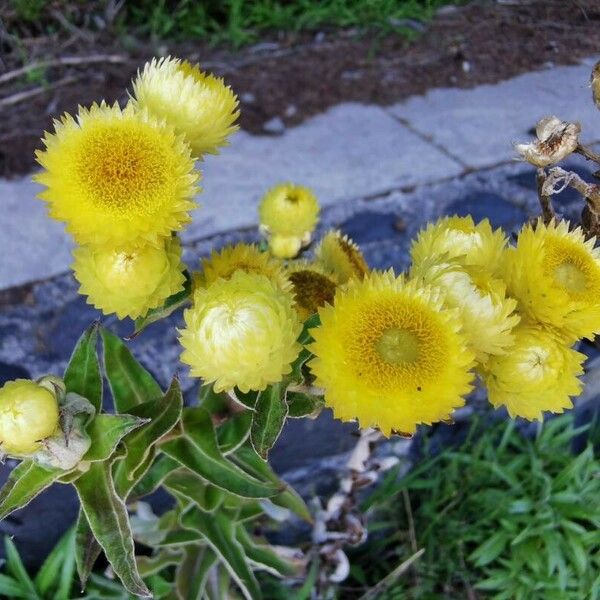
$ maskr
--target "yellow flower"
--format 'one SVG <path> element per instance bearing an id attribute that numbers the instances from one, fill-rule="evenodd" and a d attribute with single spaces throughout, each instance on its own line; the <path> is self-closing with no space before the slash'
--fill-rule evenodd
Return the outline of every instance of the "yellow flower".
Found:
<path id="1" fill-rule="evenodd" d="M 548 411 L 559 413 L 572 406 L 571 396 L 580 394 L 582 383 L 577 377 L 583 373 L 582 364 L 585 359 L 584 355 L 567 346 L 565 342 L 550 332 L 531 323 L 520 325 L 514 330 L 515 340 L 510 352 L 503 355 L 490 357 L 484 378 L 488 391 L 490 401 L 495 407 L 506 406 L 511 417 L 519 416 L 531 420 L 542 419 L 542 411 Z"/>
<path id="2" fill-rule="evenodd" d="M 317 198 L 310 189 L 289 183 L 281 183 L 268 190 L 261 202 L 259 208 L 259 218 L 261 227 L 270 235 L 279 235 L 285 237 L 297 238 L 304 245 L 310 242 L 310 234 L 314 229 L 317 223 L 320 209 Z"/>
<path id="3" fill-rule="evenodd" d="M 322 239 L 315 253 L 317 262 L 321 264 L 326 271 L 334 274 L 341 284 L 353 279 L 362 279 L 369 272 L 369 268 L 358 246 L 347 236 L 342 234 L 341 231 L 331 230 Z"/>
<path id="4" fill-rule="evenodd" d="M 540 219 L 534 229 L 530 224 L 521 229 L 516 247 L 507 249 L 504 262 L 505 276 L 509 293 L 519 301 L 521 310 L 534 319 L 561 332 L 570 343 L 581 337 L 591 338 L 600 331 L 600 249 L 595 248 L 595 239 L 586 240 L 580 228 L 570 231 L 568 222 L 552 222 L 545 226 Z"/>
<path id="5" fill-rule="evenodd" d="M 333 304 L 334 297 L 338 286 L 336 281 L 333 276 L 325 272 L 319 265 L 301 261 L 297 263 L 289 266 L 287 276 L 293 287 L 293 293 L 296 301 L 295 306 L 297 312 L 301 320 L 304 321 L 317 312 L 319 308 L 327 304 Z"/>
<path id="6" fill-rule="evenodd" d="M 263 275 L 275 283 L 283 290 L 289 290 L 291 285 L 285 274 L 281 263 L 265 252 L 261 252 L 256 245 L 240 243 L 234 246 L 227 246 L 219 252 L 213 250 L 209 259 L 202 259 L 202 285 L 205 287 L 210 285 L 220 278 L 229 279 L 236 271 L 240 270 L 247 273 Z"/>
<path id="7" fill-rule="evenodd" d="M 29 380 L 19 379 L 6 383 L 0 390 L 0 450 L 4 453 L 17 456 L 27 455 L 36 451 L 40 446 L 40 441 L 53 435 L 58 428 L 59 416 L 58 403 L 55 395 L 49 389 Z"/>
<path id="8" fill-rule="evenodd" d="M 88 303 L 93 305 L 105 314 L 116 313 L 119 318 L 145 316 L 149 309 L 161 306 L 168 297 L 182 290 L 184 281 L 180 242 L 175 236 L 165 241 L 160 248 L 151 244 L 132 244 L 120 246 L 105 245 L 99 246 L 81 246 L 74 250 L 74 274 L 80 285 L 80 293 L 88 297 Z"/>
<path id="9" fill-rule="evenodd" d="M 291 364 L 301 350 L 297 340 L 301 330 L 301 325 L 294 310 L 292 296 L 264 276 L 237 271 L 228 279 L 219 279 L 206 289 L 200 288 L 195 293 L 194 306 L 184 312 L 185 328 L 180 331 L 180 341 L 184 349 L 180 360 L 191 367 L 191 375 L 200 377 L 207 383 L 214 382 L 215 391 L 231 390 L 236 386 L 242 391 L 262 390 L 269 384 L 278 382 L 291 371 Z"/>
<path id="10" fill-rule="evenodd" d="M 295 236 L 285 236 L 276 234 L 269 237 L 268 242 L 270 251 L 273 256 L 280 259 L 293 259 L 298 255 L 303 245 L 303 239 Z"/>
<path id="11" fill-rule="evenodd" d="M 332 408 L 336 417 L 345 420 L 357 418 L 362 428 L 376 426 L 387 436 L 392 432 L 413 433 L 420 422 L 429 424 L 448 418 L 452 410 L 464 404 L 464 396 L 471 389 L 473 356 L 460 332 L 460 321 L 455 311 L 444 309 L 438 292 L 428 287 L 421 287 L 414 281 L 407 282 L 390 272 L 373 273 L 360 282 L 353 282 L 336 294 L 334 305 L 320 308 L 321 326 L 310 331 L 316 341 L 309 347 L 316 357 L 309 363 L 318 385 L 325 389 L 325 404 Z"/>
<path id="12" fill-rule="evenodd" d="M 166 121 L 173 126 L 178 133 L 185 135 L 195 155 L 199 157 L 204 154 L 217 154 L 220 147 L 228 145 L 228 137 L 239 129 L 235 122 L 239 118 L 238 99 L 229 86 L 225 85 L 223 79 L 201 71 L 198 64 L 193 65 L 175 58 L 168 57 L 149 61 L 133 83 L 133 104 L 139 108 L 148 110 L 150 114 Z"/>
<path id="13" fill-rule="evenodd" d="M 485 268 L 491 273 L 497 273 L 503 251 L 507 242 L 506 237 L 500 229 L 494 231 L 487 219 L 475 224 L 471 216 L 464 217 L 453 216 L 440 218 L 437 222 L 428 224 L 418 235 L 411 248 L 411 257 L 414 264 L 418 265 L 424 261 L 436 260 L 440 262 L 447 262 L 451 260 L 456 260 L 467 266 L 476 266 Z"/>
<path id="14" fill-rule="evenodd" d="M 514 312 L 518 303 L 513 298 L 507 298 L 505 285 L 501 280 L 491 277 L 488 272 L 480 268 L 472 267 L 468 271 L 457 263 L 436 263 L 432 261 L 425 261 L 411 270 L 411 276 L 422 284 L 441 288 L 444 306 L 458 310 L 462 323 L 462 330 L 478 362 L 485 363 L 489 355 L 504 354 L 513 342 L 512 330 L 518 323 L 521 318 Z"/>
<path id="15" fill-rule="evenodd" d="M 172 230 L 179 230 L 190 221 L 188 211 L 196 207 L 193 197 L 198 190 L 195 183 L 198 179 L 188 145 L 168 127 L 143 113 L 129 107 L 122 111 L 116 104 L 110 107 L 103 103 L 87 109 L 80 107 L 77 121 L 68 114 L 54 123 L 55 134 L 45 134 L 44 142 L 46 149 L 35 154 L 44 171 L 33 178 L 47 187 L 38 197 L 48 202 L 50 216 L 67 224 L 67 229 L 79 243 L 126 243 L 141 238 L 158 244 L 160 237 L 167 237 Z"/>

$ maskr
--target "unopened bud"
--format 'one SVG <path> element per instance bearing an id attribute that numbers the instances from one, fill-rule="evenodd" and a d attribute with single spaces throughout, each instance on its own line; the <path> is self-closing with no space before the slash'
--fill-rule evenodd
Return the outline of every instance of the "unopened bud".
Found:
<path id="1" fill-rule="evenodd" d="M 575 151 L 579 143 L 579 136 L 581 129 L 579 123 L 571 123 L 562 121 L 553 115 L 540 120 L 536 127 L 537 140 L 524 144 L 518 144 L 514 147 L 524 160 L 537 167 L 545 167 L 557 163 Z"/>
<path id="2" fill-rule="evenodd" d="M 32 454 L 39 449 L 41 441 L 53 435 L 58 428 L 59 420 L 59 412 L 57 396 L 51 383 L 44 382 L 39 384 L 29 380 L 19 379 L 5 384 L 0 390 L 0 448 L 2 452 L 11 455 L 20 456 Z"/>
<path id="3" fill-rule="evenodd" d="M 298 254 L 302 246 L 302 239 L 298 237 L 281 235 L 275 234 L 269 240 L 269 248 L 274 257 L 285 259 L 295 258 Z"/>

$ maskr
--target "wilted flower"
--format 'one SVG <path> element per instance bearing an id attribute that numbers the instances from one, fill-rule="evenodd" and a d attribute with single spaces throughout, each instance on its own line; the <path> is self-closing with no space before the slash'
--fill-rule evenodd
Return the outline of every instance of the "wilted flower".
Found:
<path id="1" fill-rule="evenodd" d="M 345 283 L 351 280 L 355 279 L 359 280 L 364 278 L 370 270 L 359 247 L 347 236 L 336 230 L 330 230 L 322 239 L 315 253 L 316 260 L 326 271 L 334 275 L 340 283 Z"/>
<path id="2" fill-rule="evenodd" d="M 316 385 L 325 388 L 325 404 L 333 409 L 335 416 L 343 420 L 358 419 L 362 428 L 377 427 L 386 435 L 395 432 L 413 433 L 419 423 L 429 424 L 446 419 L 454 409 L 464 404 L 464 396 L 471 389 L 473 356 L 460 332 L 461 325 L 456 311 L 444 310 L 439 292 L 428 287 L 421 287 L 414 281 L 406 282 L 390 273 L 372 273 L 361 281 L 355 281 L 337 292 L 333 305 L 319 309 L 322 325 L 310 331 L 316 341 L 309 347 L 316 357 L 310 363 L 310 369 L 316 377 Z"/>
<path id="3" fill-rule="evenodd" d="M 194 297 L 194 306 L 184 312 L 186 327 L 180 331 L 180 341 L 184 349 L 180 360 L 191 367 L 191 375 L 200 377 L 207 383 L 214 383 L 215 391 L 230 390 L 237 386 L 241 391 L 262 390 L 269 384 L 278 382 L 291 371 L 291 365 L 301 349 L 297 341 L 301 328 L 290 294 L 281 290 L 275 283 L 264 276 L 237 271 L 228 280 L 219 279 L 207 288 L 198 288 Z"/>
<path id="4" fill-rule="evenodd" d="M 519 301 L 521 310 L 533 319 L 558 330 L 570 342 L 582 337 L 591 338 L 600 331 L 600 249 L 595 248 L 595 239 L 586 240 L 580 228 L 570 231 L 568 221 L 553 221 L 546 225 L 539 219 L 535 227 L 526 224 L 520 231 L 516 247 L 507 249 L 504 261 L 505 278 L 509 293 Z"/>
<path id="5" fill-rule="evenodd" d="M 80 283 L 80 293 L 88 297 L 88 302 L 106 314 L 116 313 L 120 319 L 127 317 L 136 318 L 145 315 L 149 309 L 161 306 L 168 297 L 182 290 L 184 280 L 180 241 L 175 237 L 167 239 L 160 247 L 151 244 L 105 245 L 82 246 L 75 249 L 73 269 L 75 277 Z"/>
<path id="6" fill-rule="evenodd" d="M 332 275 L 327 273 L 318 264 L 301 261 L 289 267 L 287 276 L 293 287 L 292 291 L 296 302 L 295 307 L 301 320 L 304 321 L 317 312 L 319 308 L 327 304 L 332 304 L 338 285 L 335 279 Z"/>
<path id="7" fill-rule="evenodd" d="M 126 243 L 141 238 L 158 244 L 161 237 L 169 236 L 172 230 L 180 230 L 190 219 L 188 212 L 197 206 L 192 199 L 198 188 L 189 146 L 168 127 L 143 112 L 137 112 L 131 106 L 122 111 L 116 104 L 111 107 L 103 103 L 87 109 L 81 107 L 76 120 L 68 114 L 54 123 L 55 134 L 46 133 L 44 140 L 46 150 L 36 152 L 37 160 L 45 170 L 33 178 L 47 187 L 38 197 L 48 202 L 50 216 L 67 224 L 67 229 L 79 243 Z"/>
<path id="8" fill-rule="evenodd" d="M 515 145 L 516 150 L 524 160 L 537 167 L 545 167 L 557 163 L 575 151 L 579 143 L 579 136 L 581 129 L 579 123 L 573 123 L 565 122 L 554 116 L 550 116 L 540 120 L 536 127 L 537 140 L 524 144 Z"/>
<path id="9" fill-rule="evenodd" d="M 32 454 L 40 447 L 40 442 L 54 434 L 58 427 L 59 421 L 59 412 L 56 394 L 48 387 L 40 385 L 30 380 L 18 379 L 6 383 L 0 390 L 0 452 L 17 456 Z"/>
<path id="10" fill-rule="evenodd" d="M 459 263 L 431 263 L 424 263 L 412 269 L 411 276 L 415 278 L 422 284 L 440 288 L 443 293 L 443 302 L 446 307 L 458 310 L 462 324 L 462 330 L 478 362 L 485 363 L 489 355 L 504 354 L 513 342 L 512 330 L 518 323 L 520 319 L 515 312 L 517 301 L 507 297 L 505 284 L 501 280 L 494 278 L 484 269 L 473 267 L 467 272 Z"/>
<path id="11" fill-rule="evenodd" d="M 417 266 L 425 262 L 437 261 L 441 262 L 456 261 L 467 267 L 480 267 L 493 274 L 498 271 L 501 257 L 507 240 L 501 229 L 493 230 L 488 219 L 484 219 L 475 225 L 472 216 L 461 217 L 451 216 L 441 218 L 420 231 L 411 248 L 411 256 L 413 264 Z"/>
<path id="12" fill-rule="evenodd" d="M 564 341 L 552 333 L 534 324 L 524 324 L 518 326 L 514 331 L 515 340 L 510 352 L 503 355 L 490 357 L 484 377 L 487 386 L 490 402 L 496 407 L 504 405 L 512 417 L 520 416 L 530 420 L 542 419 L 542 411 L 559 413 L 572 406 L 571 397 L 580 394 L 582 383 L 577 377 L 583 373 L 582 364 L 586 357 L 566 345 Z"/>
<path id="13" fill-rule="evenodd" d="M 221 146 L 227 145 L 229 136 L 239 128 L 234 124 L 239 116 L 238 99 L 229 86 L 225 85 L 223 80 L 200 70 L 199 66 L 174 58 L 168 57 L 149 61 L 133 83 L 133 103 L 136 107 L 147 110 L 156 117 L 164 120 L 175 128 L 177 133 L 185 135 L 196 158 L 208 153 L 216 154 Z"/>

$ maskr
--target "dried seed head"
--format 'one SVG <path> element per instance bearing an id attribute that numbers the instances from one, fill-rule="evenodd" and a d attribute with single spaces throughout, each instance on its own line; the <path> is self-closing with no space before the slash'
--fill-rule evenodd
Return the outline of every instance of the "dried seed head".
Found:
<path id="1" fill-rule="evenodd" d="M 537 167 L 545 167 L 559 162 L 575 151 L 578 145 L 581 128 L 579 124 L 562 121 L 553 115 L 540 120 L 536 126 L 536 134 L 538 139 L 529 143 L 515 145 L 516 150 L 524 160 Z"/>

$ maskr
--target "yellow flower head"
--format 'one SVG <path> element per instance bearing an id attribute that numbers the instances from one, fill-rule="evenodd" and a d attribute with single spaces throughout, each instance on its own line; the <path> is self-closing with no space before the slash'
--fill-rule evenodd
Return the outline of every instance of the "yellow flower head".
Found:
<path id="1" fill-rule="evenodd" d="M 315 253 L 317 262 L 328 272 L 333 274 L 342 284 L 354 279 L 360 280 L 369 272 L 369 268 L 358 246 L 347 236 L 342 234 L 341 231 L 331 230 L 322 239 Z"/>
<path id="2" fill-rule="evenodd" d="M 600 249 L 594 247 L 595 239 L 586 240 L 580 228 L 570 231 L 568 221 L 555 222 L 545 225 L 539 220 L 534 229 L 531 225 L 524 226 L 519 235 L 516 247 L 507 249 L 504 262 L 505 276 L 509 292 L 519 301 L 521 310 L 532 318 L 559 331 L 570 343 L 581 337 L 590 337 L 600 332 Z"/>
<path id="3" fill-rule="evenodd" d="M 506 286 L 501 280 L 493 278 L 485 269 L 471 267 L 468 271 L 457 263 L 438 263 L 431 261 L 425 261 L 411 270 L 411 276 L 423 284 L 440 288 L 443 294 L 444 306 L 458 310 L 462 323 L 462 330 L 478 362 L 485 363 L 489 355 L 504 354 L 513 342 L 512 329 L 518 324 L 520 317 L 514 313 L 517 303 L 514 299 L 506 297 Z"/>
<path id="4" fill-rule="evenodd" d="M 268 241 L 270 253 L 275 257 L 281 259 L 293 259 L 298 255 L 303 246 L 303 239 L 295 236 L 285 236 L 276 234 L 269 237 Z"/>
<path id="5" fill-rule="evenodd" d="M 411 256 L 413 263 L 417 265 L 425 261 L 436 260 L 440 262 L 458 261 L 467 266 L 475 266 L 482 267 L 493 273 L 497 272 L 503 250 L 507 242 L 506 235 L 499 229 L 494 231 L 487 219 L 475 224 L 471 216 L 464 217 L 453 216 L 440 218 L 437 222 L 428 224 L 418 235 L 411 248 Z"/>
<path id="6" fill-rule="evenodd" d="M 496 408 L 504 404 L 512 418 L 518 416 L 531 420 L 542 419 L 542 411 L 549 411 L 559 413 L 573 406 L 570 397 L 580 394 L 582 383 L 577 377 L 583 373 L 582 364 L 586 356 L 569 347 L 559 337 L 537 325 L 524 323 L 514 330 L 515 340 L 510 352 L 500 356 L 491 356 L 488 362 L 484 378 L 488 389 L 489 400 Z"/>
<path id="7" fill-rule="evenodd" d="M 289 266 L 287 276 L 293 287 L 293 293 L 296 301 L 295 306 L 297 312 L 301 320 L 304 321 L 317 312 L 319 308 L 327 304 L 333 304 L 334 297 L 338 286 L 336 281 L 332 275 L 325 272 L 323 268 L 316 264 L 312 264 L 304 261 L 300 261 L 295 264 Z"/>
<path id="8" fill-rule="evenodd" d="M 194 306 L 184 312 L 186 327 L 180 331 L 180 341 L 184 349 L 180 360 L 191 367 L 191 375 L 200 377 L 207 383 L 214 382 L 215 391 L 231 390 L 236 386 L 242 391 L 262 390 L 269 384 L 278 382 L 291 371 L 291 365 L 300 351 L 300 345 L 296 342 L 302 327 L 294 310 L 291 295 L 283 291 L 265 276 L 236 271 L 229 280 L 219 279 L 206 289 L 200 288 L 195 293 Z"/>
<path id="9" fill-rule="evenodd" d="M 271 235 L 279 235 L 285 237 L 297 238 L 308 243 L 310 239 L 309 235 L 316 226 L 320 210 L 317 198 L 309 188 L 288 183 L 281 183 L 267 191 L 259 206 L 259 218 L 261 227 Z"/>
<path id="10" fill-rule="evenodd" d="M 46 149 L 35 154 L 44 171 L 33 178 L 47 187 L 38 197 L 48 202 L 50 216 L 67 224 L 67 229 L 79 243 L 125 243 L 141 238 L 158 244 L 160 237 L 167 237 L 172 230 L 179 230 L 190 221 L 188 211 L 196 207 L 192 198 L 198 190 L 196 185 L 197 177 L 188 145 L 167 126 L 142 112 L 138 112 L 129 107 L 122 111 L 116 104 L 111 107 L 104 103 L 87 108 L 80 108 L 77 119 L 67 115 L 54 123 L 55 134 L 45 134 L 44 142 Z"/>
<path id="11" fill-rule="evenodd" d="M 182 290 L 185 279 L 182 270 L 180 242 L 175 236 L 165 241 L 161 247 L 150 244 L 132 244 L 120 246 L 105 245 L 97 246 L 81 246 L 74 250 L 74 274 L 80 284 L 80 293 L 89 297 L 88 302 L 106 314 L 116 313 L 119 318 L 145 316 L 149 309 L 161 306 L 168 297 Z"/>
<path id="12" fill-rule="evenodd" d="M 332 408 L 336 417 L 345 420 L 357 418 L 362 428 L 376 426 L 386 435 L 395 432 L 413 433 L 420 422 L 429 424 L 448 418 L 452 410 L 464 404 L 464 396 L 471 389 L 473 356 L 460 332 L 460 321 L 455 311 L 444 309 L 438 292 L 428 287 L 421 287 L 414 281 L 407 282 L 388 273 L 375 273 L 338 291 L 333 305 L 320 308 L 321 326 L 310 331 L 315 340 L 310 349 L 316 355 L 309 365 L 316 378 L 316 384 L 325 389 L 325 404 Z"/>
<path id="13" fill-rule="evenodd" d="M 238 98 L 222 79 L 201 71 L 198 65 L 194 65 L 176 58 L 168 58 L 154 59 L 146 64 L 133 83 L 133 100 L 134 105 L 171 124 L 179 134 L 185 135 L 195 156 L 199 157 L 204 154 L 217 154 L 220 147 L 228 145 L 228 137 L 239 129 L 235 122 L 239 118 Z"/>
<path id="14" fill-rule="evenodd" d="M 220 278 L 229 279 L 238 270 L 253 274 L 263 275 L 278 285 L 282 290 L 286 291 L 290 289 L 291 285 L 286 276 L 280 262 L 276 260 L 266 252 L 261 252 L 256 245 L 240 243 L 234 246 L 227 246 L 219 252 L 213 250 L 209 258 L 202 259 L 203 274 L 201 279 L 205 288 Z"/>
<path id="15" fill-rule="evenodd" d="M 7 454 L 18 456 L 27 455 L 36 451 L 40 446 L 40 441 L 53 435 L 58 428 L 59 418 L 59 411 L 56 396 L 47 388 L 29 380 L 19 379 L 6 383 L 0 390 L 0 451 Z"/>

